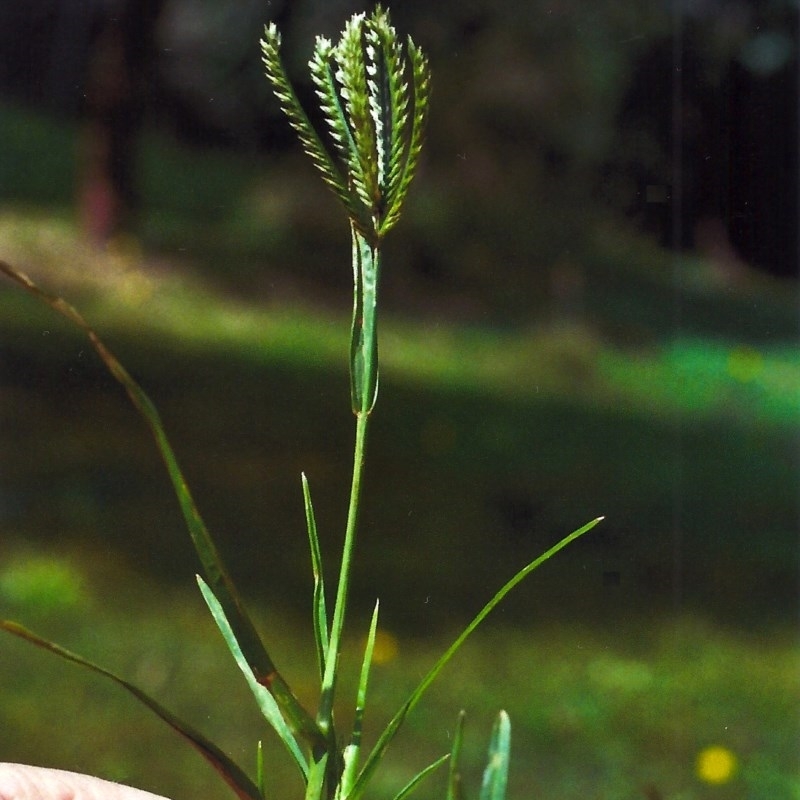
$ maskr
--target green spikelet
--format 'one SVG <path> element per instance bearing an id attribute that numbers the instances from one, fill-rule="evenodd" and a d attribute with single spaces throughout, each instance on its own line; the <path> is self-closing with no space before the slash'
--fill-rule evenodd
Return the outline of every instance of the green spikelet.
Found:
<path id="1" fill-rule="evenodd" d="M 427 59 L 409 38 L 405 47 L 400 43 L 387 11 L 378 6 L 371 15 L 357 14 L 349 19 L 337 44 L 318 36 L 309 64 L 310 72 L 325 123 L 324 136 L 313 128 L 288 79 L 280 58 L 281 37 L 273 24 L 265 28 L 262 50 L 267 76 L 283 109 L 306 151 L 345 207 L 354 225 L 371 243 L 376 244 L 398 221 L 402 205 L 418 163 L 428 109 L 430 78 Z"/>

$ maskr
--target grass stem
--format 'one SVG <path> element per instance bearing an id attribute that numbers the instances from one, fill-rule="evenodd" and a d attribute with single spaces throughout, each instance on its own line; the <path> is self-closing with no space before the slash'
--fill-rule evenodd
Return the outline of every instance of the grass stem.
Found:
<path id="1" fill-rule="evenodd" d="M 355 544 L 361 489 L 361 483 L 365 458 L 365 450 L 369 413 L 358 413 L 356 417 L 356 429 L 352 478 L 348 513 L 337 592 L 328 651 L 326 659 L 319 710 L 317 720 L 320 729 L 326 737 L 332 729 L 332 722 L 336 675 L 342 634 L 345 618 L 351 568 Z"/>

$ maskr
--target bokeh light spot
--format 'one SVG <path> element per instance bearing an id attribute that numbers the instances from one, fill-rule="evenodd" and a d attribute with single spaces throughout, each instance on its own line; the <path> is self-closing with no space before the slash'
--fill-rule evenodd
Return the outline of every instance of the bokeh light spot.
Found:
<path id="1" fill-rule="evenodd" d="M 398 652 L 398 643 L 396 637 L 387 631 L 378 629 L 376 635 L 373 652 L 373 664 L 382 665 L 392 662 L 396 657 Z"/>
<path id="2" fill-rule="evenodd" d="M 708 784 L 722 784 L 730 781 L 737 769 L 737 761 L 735 755 L 728 749 L 722 746 L 710 746 L 700 751 L 696 763 L 696 773 L 699 779 Z"/>
<path id="3" fill-rule="evenodd" d="M 0 600 L 42 611 L 54 611 L 79 607 L 87 598 L 82 574 L 66 561 L 54 557 L 32 555 L 15 559 L 0 571 Z"/>
<path id="4" fill-rule="evenodd" d="M 760 352 L 750 347 L 737 347 L 730 352 L 727 361 L 727 369 L 730 376 L 736 380 L 743 383 L 747 383 L 752 381 L 759 377 L 764 367 L 763 358 Z"/>

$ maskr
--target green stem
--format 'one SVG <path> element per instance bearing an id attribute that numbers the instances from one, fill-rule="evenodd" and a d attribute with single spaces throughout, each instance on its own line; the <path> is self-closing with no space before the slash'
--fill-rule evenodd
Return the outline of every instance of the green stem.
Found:
<path id="1" fill-rule="evenodd" d="M 354 296 L 350 360 L 352 404 L 356 419 L 355 446 L 349 508 L 334 612 L 325 663 L 317 722 L 324 736 L 330 739 L 333 733 L 333 708 L 338 660 L 347 604 L 350 574 L 355 544 L 368 422 L 377 394 L 378 371 L 377 320 L 377 290 L 380 262 L 380 251 L 378 245 L 370 242 L 351 220 Z"/>
<path id="2" fill-rule="evenodd" d="M 332 728 L 333 706 L 336 678 L 341 639 L 344 624 L 351 568 L 355 544 L 365 453 L 366 438 L 369 415 L 365 413 L 357 414 L 353 471 L 346 530 L 331 632 L 325 667 L 320 704 L 317 721 L 321 731 L 327 736 Z"/>

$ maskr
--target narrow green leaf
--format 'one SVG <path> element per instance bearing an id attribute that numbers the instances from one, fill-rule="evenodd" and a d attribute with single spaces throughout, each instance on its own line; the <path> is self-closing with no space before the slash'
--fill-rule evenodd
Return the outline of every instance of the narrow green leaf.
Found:
<path id="1" fill-rule="evenodd" d="M 364 765 L 350 796 L 351 800 L 357 800 L 365 790 L 372 775 L 389 744 L 400 729 L 408 714 L 417 704 L 431 684 L 469 636 L 510 591 L 532 572 L 576 539 L 596 526 L 604 517 L 598 517 L 565 537 L 552 547 L 513 576 L 480 611 L 462 633 L 446 651 L 422 680 L 405 703 L 387 725 Z"/>
<path id="2" fill-rule="evenodd" d="M 359 761 L 363 731 L 363 722 L 365 711 L 367 690 L 376 636 L 379 610 L 379 601 L 376 601 L 364 651 L 357 692 L 356 705 L 351 742 L 345 749 L 344 760 L 344 769 L 341 781 L 341 787 L 342 795 L 347 797 L 356 777 Z"/>
<path id="3" fill-rule="evenodd" d="M 22 626 L 10 621 L 0 621 L 0 628 L 33 644 L 109 679 L 123 688 L 153 712 L 194 747 L 210 764 L 226 782 L 241 800 L 263 800 L 260 792 L 239 766 L 211 742 L 187 723 L 182 721 L 140 689 L 126 680 L 72 652 L 42 638 Z"/>
<path id="4" fill-rule="evenodd" d="M 263 740 L 259 740 L 257 744 L 256 761 L 256 785 L 262 798 L 266 797 L 265 788 L 264 759 Z"/>
<path id="5" fill-rule="evenodd" d="M 446 800 L 461 800 L 462 795 L 460 765 L 460 754 L 463 741 L 463 732 L 466 713 L 462 710 L 459 715 L 455 731 L 451 750 L 448 777 Z"/>
<path id="6" fill-rule="evenodd" d="M 302 481 L 306 519 L 312 563 L 312 569 L 314 582 L 313 595 L 313 627 L 320 677 L 322 681 L 325 670 L 325 659 L 329 643 L 329 631 L 327 615 L 324 579 L 322 565 L 322 560 L 314 512 L 310 492 L 310 488 L 305 474 L 303 472 Z"/>
<path id="7" fill-rule="evenodd" d="M 488 754 L 488 762 L 484 772 L 479 800 L 505 800 L 510 756 L 510 740 L 511 730 L 509 717 L 505 711 L 501 711 L 493 727 Z"/>
<path id="8" fill-rule="evenodd" d="M 309 772 L 305 795 L 305 800 L 323 800 L 323 793 L 325 782 L 326 772 L 329 755 L 327 752 L 321 755 L 319 759 L 311 764 Z"/>
<path id="9" fill-rule="evenodd" d="M 356 710 L 353 737 L 353 742 L 360 743 L 363 719 L 366 703 L 366 696 L 377 630 L 379 611 L 379 601 L 376 600 L 371 620 L 363 657 L 357 693 Z"/>
<path id="10" fill-rule="evenodd" d="M 450 758 L 449 754 L 445 754 L 427 767 L 419 773 L 395 796 L 394 800 L 403 800 L 415 790 L 422 781 L 436 770 L 440 766 Z"/>
<path id="11" fill-rule="evenodd" d="M 423 781 L 432 773 L 444 764 L 450 756 L 446 754 L 439 758 L 416 775 L 395 795 L 394 800 L 403 800 L 411 794 L 419 785 Z"/>
<path id="12" fill-rule="evenodd" d="M 306 712 L 274 665 L 249 616 L 211 536 L 200 515 L 167 436 L 158 412 L 148 395 L 131 376 L 78 311 L 63 299 L 44 291 L 27 276 L 1 260 L 0 271 L 84 331 L 92 345 L 112 375 L 124 388 L 131 402 L 149 426 L 166 467 L 193 543 L 207 580 L 222 605 L 250 666 L 259 681 L 269 688 L 294 728 L 314 746 L 326 746 L 321 733 L 312 717 Z"/>
<path id="13" fill-rule="evenodd" d="M 237 664 L 242 671 L 264 717 L 275 731 L 299 767 L 305 779 L 308 775 L 308 764 L 290 728 L 287 724 L 274 697 L 256 678 L 242 651 L 231 626 L 225 615 L 224 609 L 202 577 L 196 576 L 202 594 L 223 637 Z"/>
<path id="14" fill-rule="evenodd" d="M 357 773 L 359 749 L 360 748 L 350 742 L 344 749 L 342 753 L 343 768 L 340 785 L 337 789 L 337 795 L 340 797 L 347 797 L 347 793 L 354 783 Z"/>

